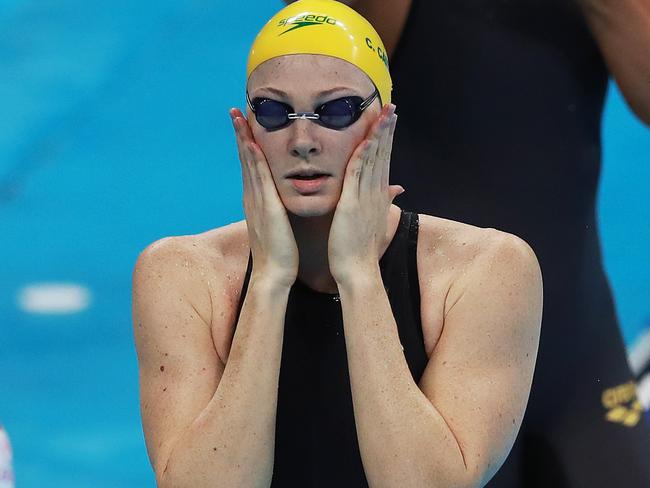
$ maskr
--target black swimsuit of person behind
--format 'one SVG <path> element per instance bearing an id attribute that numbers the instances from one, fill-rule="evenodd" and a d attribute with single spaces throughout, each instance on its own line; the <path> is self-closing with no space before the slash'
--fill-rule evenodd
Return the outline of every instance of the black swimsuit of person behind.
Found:
<path id="1" fill-rule="evenodd" d="M 650 428 L 625 399 L 618 400 L 607 392 L 634 379 L 628 366 L 610 289 L 603 269 L 595 212 L 595 201 L 600 169 L 600 122 L 609 73 L 577 6 L 562 0 L 457 0 L 453 2 L 415 0 L 391 62 L 395 103 L 400 117 L 394 141 L 390 181 L 408 190 L 394 202 L 402 208 L 484 227 L 493 227 L 519 236 L 530 244 L 540 261 L 544 282 L 544 313 L 538 360 L 529 405 L 519 437 L 508 459 L 488 488 L 541 487 L 650 487 Z M 618 406 L 618 415 L 607 415 Z"/>

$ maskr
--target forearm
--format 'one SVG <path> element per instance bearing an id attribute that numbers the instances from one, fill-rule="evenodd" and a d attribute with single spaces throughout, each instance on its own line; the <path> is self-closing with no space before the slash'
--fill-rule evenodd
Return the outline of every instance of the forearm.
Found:
<path id="1" fill-rule="evenodd" d="M 617 82 L 630 107 L 643 122 L 650 125 L 650 54 L 650 0 L 579 0 L 587 22 L 597 42 L 607 64 L 609 70 Z"/>
<path id="2" fill-rule="evenodd" d="M 161 486 L 177 487 L 270 487 L 273 469 L 277 397 L 285 314 L 290 289 L 278 287 L 268 281 L 251 279 L 241 312 L 225 369 L 214 396 L 201 414 L 175 445 L 161 482 Z"/>
<path id="3" fill-rule="evenodd" d="M 394 317 L 377 268 L 353 283 L 339 284 L 355 418 L 361 455 L 367 478 L 371 487 L 457 487 L 474 486 L 476 477 L 467 470 L 461 449 L 444 419 L 414 381 L 405 358 Z"/>

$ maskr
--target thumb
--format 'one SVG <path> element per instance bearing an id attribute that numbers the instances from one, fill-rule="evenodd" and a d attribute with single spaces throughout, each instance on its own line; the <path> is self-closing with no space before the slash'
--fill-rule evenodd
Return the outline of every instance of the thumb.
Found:
<path id="1" fill-rule="evenodd" d="M 398 196 L 405 192 L 405 189 L 400 185 L 393 185 L 389 187 L 389 195 L 391 203 Z"/>

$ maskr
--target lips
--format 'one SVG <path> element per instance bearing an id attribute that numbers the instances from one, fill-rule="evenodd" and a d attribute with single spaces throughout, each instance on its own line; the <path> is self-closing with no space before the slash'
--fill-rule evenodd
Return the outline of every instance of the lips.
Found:
<path id="1" fill-rule="evenodd" d="M 316 175 L 304 178 L 299 176 L 295 176 L 290 178 L 292 185 L 297 192 L 303 195 L 308 195 L 315 194 L 323 190 L 330 177 L 327 175 L 319 175 L 321 176 Z"/>
<path id="2" fill-rule="evenodd" d="M 322 174 L 316 174 L 312 175 L 297 175 L 289 177 L 289 178 L 293 179 L 304 180 L 311 180 L 319 178 L 328 175 Z"/>
<path id="3" fill-rule="evenodd" d="M 299 169 L 291 172 L 285 177 L 288 178 L 299 179 L 306 180 L 313 179 L 325 176 L 331 176 L 331 174 L 317 169 Z"/>

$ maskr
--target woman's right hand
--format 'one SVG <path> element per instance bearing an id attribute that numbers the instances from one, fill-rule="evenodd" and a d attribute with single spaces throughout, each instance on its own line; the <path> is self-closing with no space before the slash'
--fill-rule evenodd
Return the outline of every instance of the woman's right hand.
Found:
<path id="1" fill-rule="evenodd" d="M 289 287 L 293 285 L 298 274 L 299 255 L 293 232 L 284 206 L 279 196 L 266 158 L 260 147 L 254 140 L 249 124 L 239 109 L 234 108 L 229 111 L 234 126 L 242 170 L 243 186 L 244 190 L 243 201 L 249 238 L 249 243 L 253 257 L 253 276 L 271 280 L 275 283 Z"/>

